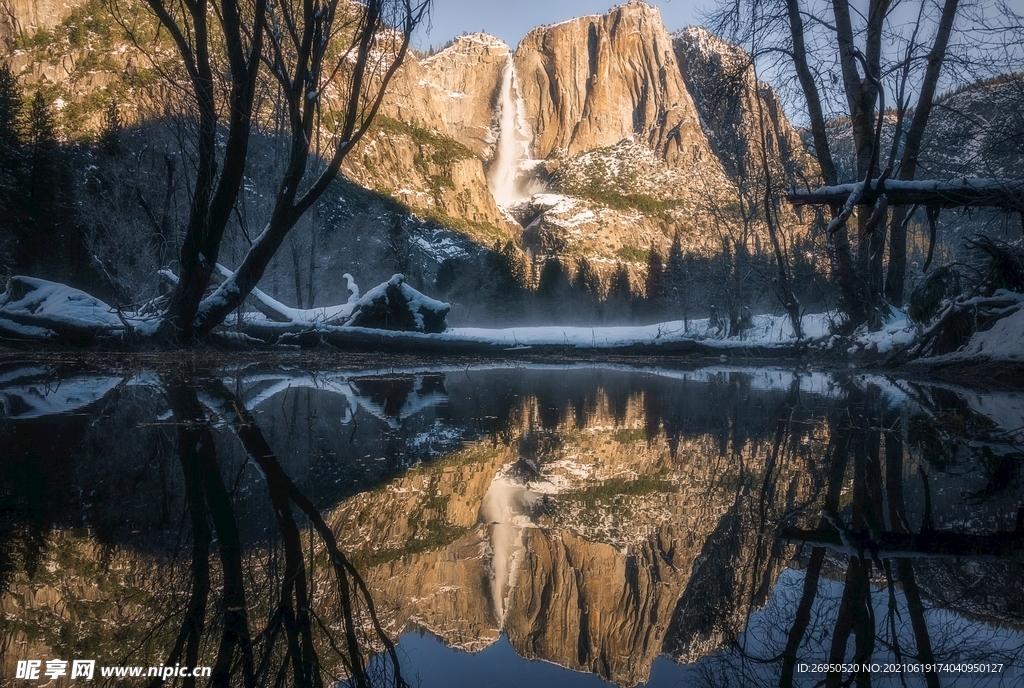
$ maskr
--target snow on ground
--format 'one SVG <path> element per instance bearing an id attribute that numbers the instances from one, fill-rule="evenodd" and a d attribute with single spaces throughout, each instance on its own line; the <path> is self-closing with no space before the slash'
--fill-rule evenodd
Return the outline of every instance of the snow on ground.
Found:
<path id="1" fill-rule="evenodd" d="M 969 341 L 958 351 L 944 358 L 950 360 L 976 359 L 983 360 L 1024 361 L 1024 308 L 1011 315 L 997 321 L 993 327 L 987 330 L 975 333 Z"/>
<path id="2" fill-rule="evenodd" d="M 854 345 L 849 349 L 849 353 L 855 353 L 859 350 L 876 353 L 888 353 L 897 348 L 906 346 L 912 343 L 917 333 L 917 329 L 909 320 L 905 312 L 901 310 L 894 310 L 890 319 L 880 330 L 873 332 L 859 330 L 854 336 Z"/>
<path id="3" fill-rule="evenodd" d="M 511 350 L 536 346 L 561 346 L 579 349 L 606 349 L 636 345 L 691 341 L 699 342 L 706 347 L 720 349 L 724 352 L 752 348 L 786 348 L 796 343 L 788 316 L 764 315 L 754 316 L 752 325 L 741 336 L 726 338 L 720 327 L 711 325 L 708 319 L 671 321 L 641 326 L 614 326 L 596 327 L 574 326 L 528 326 L 499 329 L 468 327 L 450 328 L 440 333 L 375 329 L 339 324 L 325 322 L 323 317 L 308 318 L 307 314 L 320 313 L 321 309 L 306 311 L 288 308 L 267 297 L 275 310 L 295 318 L 291 323 L 273 322 L 263 314 L 250 312 L 245 315 L 245 321 L 267 328 L 280 327 L 284 330 L 296 324 L 307 326 L 313 332 L 358 332 L 375 335 L 382 340 L 393 339 L 482 343 Z M 803 341 L 822 340 L 827 335 L 833 316 L 828 313 L 803 316 Z M 447 305 L 419 293 L 402 283 L 403 293 L 415 315 L 417 323 L 422 328 L 422 311 L 443 309 Z M 382 296 L 389 283 L 383 283 L 367 292 L 355 303 L 336 308 L 353 306 L 352 311 Z"/>

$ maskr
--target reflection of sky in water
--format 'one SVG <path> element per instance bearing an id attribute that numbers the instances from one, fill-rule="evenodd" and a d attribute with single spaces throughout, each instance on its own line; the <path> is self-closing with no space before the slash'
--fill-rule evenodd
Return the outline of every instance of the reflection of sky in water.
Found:
<path id="1" fill-rule="evenodd" d="M 426 631 L 413 631 L 402 634 L 398 647 L 407 676 L 423 688 L 446 688 L 450 686 L 476 686 L 490 688 L 606 688 L 611 685 L 593 674 L 568 670 L 550 662 L 526 659 L 518 655 L 505 634 L 483 650 L 471 653 L 448 648 L 441 639 Z M 767 605 L 751 614 L 746 631 L 737 642 L 746 651 L 726 650 L 702 659 L 691 665 L 679 665 L 663 655 L 654 661 L 646 686 L 653 688 L 699 685 L 742 686 L 778 684 L 778 662 L 766 661 L 785 645 L 785 635 L 805 582 L 802 571 L 783 570 Z M 931 609 L 926 613 L 929 627 L 941 634 L 940 643 L 953 652 L 942 655 L 947 662 L 1005 662 L 1016 655 L 1024 644 L 1024 632 L 972 621 L 948 611 Z M 818 599 L 813 614 L 817 621 L 804 648 L 802 662 L 825 661 L 828 652 L 827 639 L 820 631 L 834 626 L 842 593 L 842 583 L 820 579 Z M 1021 685 L 1024 668 L 1006 663 L 1003 674 L 939 673 L 942 685 L 984 688 Z M 872 685 L 880 688 L 925 685 L 922 675 L 872 675 Z M 898 633 L 904 654 L 901 661 L 913 663 L 913 633 L 905 616 L 898 624 Z M 889 596 L 878 588 L 873 593 L 876 618 L 884 618 Z M 896 662 L 888 636 L 887 645 L 872 655 L 871 663 Z M 826 675 L 808 672 L 795 676 L 797 686 L 814 686 Z M 900 607 L 905 609 L 906 601 L 902 592 L 895 593 Z"/>
<path id="2" fill-rule="evenodd" d="M 419 680 L 421 688 L 446 688 L 455 686 L 501 688 L 603 688 L 609 685 L 594 674 L 569 671 L 554 664 L 537 660 L 531 661 L 518 656 L 504 635 L 496 642 L 476 653 L 459 652 L 446 647 L 441 640 L 427 633 L 410 632 L 402 635 L 398 648 L 403 658 L 404 669 L 413 685 Z"/>
<path id="3" fill-rule="evenodd" d="M 488 647 L 476 653 L 463 652 L 449 648 L 438 638 L 426 632 L 413 632 L 402 635 L 398 647 L 404 670 L 413 685 L 422 688 L 607 688 L 611 685 L 594 674 L 568 670 L 550 662 L 525 659 L 517 654 L 505 635 Z M 695 667 L 677 665 L 666 657 L 656 659 L 651 671 L 650 680 L 644 685 L 652 687 L 686 686 L 696 679 Z"/>
<path id="4" fill-rule="evenodd" d="M 1012 663 L 1024 646 L 1024 632 L 973 620 L 947 610 L 929 608 L 925 613 L 934 650 L 940 661 L 953 663 L 986 661 L 1005 664 L 1004 674 L 983 674 L 940 672 L 941 685 L 997 686 L 1018 684 L 1024 672 Z M 768 604 L 750 615 L 747 627 L 738 644 L 746 652 L 730 651 L 707 658 L 698 663 L 696 668 L 704 670 L 712 668 L 723 675 L 733 677 L 737 685 L 762 681 L 767 685 L 777 678 L 777 663 L 763 661 L 776 655 L 786 642 L 786 633 L 790 626 L 805 583 L 804 572 L 788 569 L 780 573 Z M 813 621 L 801 650 L 801 661 L 808 664 L 827 661 L 830 638 L 826 633 L 835 627 L 843 591 L 843 583 L 822 577 L 818 582 L 818 594 L 811 614 Z M 895 622 L 904 664 L 918 662 L 913 630 L 908 615 L 903 611 Z M 870 660 L 873 665 L 897 661 L 889 628 L 878 628 L 881 638 Z M 872 599 L 875 619 L 886 620 L 889 597 L 887 589 L 872 587 Z M 901 677 L 883 674 L 872 676 L 872 686 L 901 686 Z M 802 685 L 814 685 L 825 678 L 825 673 L 796 674 Z M 897 609 L 907 610 L 906 595 L 898 589 L 895 594 Z M 906 674 L 903 678 L 911 685 L 924 685 L 923 676 Z M 853 643 L 851 638 L 847 662 L 852 661 Z"/>

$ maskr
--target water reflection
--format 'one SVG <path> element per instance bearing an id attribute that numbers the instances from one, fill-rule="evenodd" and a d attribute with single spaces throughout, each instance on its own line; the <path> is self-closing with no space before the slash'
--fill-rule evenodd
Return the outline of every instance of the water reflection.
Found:
<path id="1" fill-rule="evenodd" d="M 983 394 L 871 377 L 733 369 L 684 371 L 586 366 L 490 367 L 342 372 L 239 369 L 183 375 L 86 375 L 37 366 L 8 366 L 0 371 L 3 513 L 0 527 L 4 676 L 12 676 L 17 659 L 94 656 L 100 664 L 206 664 L 218 684 L 252 685 L 399 682 L 447 651 L 492 652 L 492 680 L 526 670 L 520 658 L 539 659 L 623 685 L 903 685 L 943 685 L 966 680 L 1013 685 L 1024 642 L 1024 488 L 1021 471 L 1024 396 L 1015 393 Z M 1003 663 L 1003 674 L 812 672 L 801 666 L 822 663 Z M 389 641 L 411 631 L 430 633 L 444 645 L 407 638 L 393 654 Z M 438 681 L 458 684 L 458 661 L 450 661 Z M 553 681 L 570 686 L 581 675 L 563 672 Z M 402 659 L 402 646 L 430 648 Z"/>

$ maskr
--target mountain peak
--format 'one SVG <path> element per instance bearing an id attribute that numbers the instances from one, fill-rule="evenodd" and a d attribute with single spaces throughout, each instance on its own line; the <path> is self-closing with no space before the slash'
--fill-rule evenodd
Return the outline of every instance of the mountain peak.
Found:
<path id="1" fill-rule="evenodd" d="M 641 1 L 614 6 L 607 14 L 583 17 L 528 32 L 516 52 L 516 69 L 529 120 L 535 125 L 535 158 L 564 154 L 571 156 L 633 137 L 654 149 L 670 166 L 689 165 L 708 151 L 700 130 L 699 117 L 683 83 L 671 40 L 657 9 Z"/>
<path id="2" fill-rule="evenodd" d="M 495 36 L 482 32 L 459 35 L 454 39 L 451 44 L 425 60 L 423 62 L 430 62 L 442 56 L 450 57 L 485 54 L 489 55 L 498 54 L 507 54 L 512 51 L 505 42 Z"/>
<path id="3" fill-rule="evenodd" d="M 677 57 L 681 51 L 698 55 L 704 60 L 716 55 L 719 59 L 727 59 L 734 63 L 749 63 L 749 57 L 741 47 L 725 40 L 713 34 L 704 27 L 691 25 L 673 33 L 672 38 L 677 50 Z"/>

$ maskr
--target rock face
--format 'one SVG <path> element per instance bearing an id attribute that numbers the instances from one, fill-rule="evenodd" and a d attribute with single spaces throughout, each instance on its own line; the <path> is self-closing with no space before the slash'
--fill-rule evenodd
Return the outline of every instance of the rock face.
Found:
<path id="1" fill-rule="evenodd" d="M 757 83 L 749 55 L 739 47 L 725 42 L 699 27 L 689 27 L 673 35 L 673 47 L 688 91 L 693 98 L 708 130 L 709 143 L 730 177 L 749 174 L 752 167 L 756 167 L 761 149 L 760 113 L 764 114 L 765 130 L 764 135 L 770 155 L 777 158 L 790 169 L 808 174 L 812 166 L 797 132 L 788 122 L 777 96 L 767 84 Z"/>
<path id="2" fill-rule="evenodd" d="M 514 58 L 523 100 L 535 132 L 534 149 L 537 158 L 559 155 L 571 156 L 633 137 L 651 147 L 672 166 L 685 166 L 711 159 L 695 105 L 686 90 L 670 39 L 656 9 L 640 2 L 617 6 L 606 15 L 584 17 L 529 32 L 520 45 Z"/>
<path id="3" fill-rule="evenodd" d="M 415 210 L 425 212 L 442 224 L 453 225 L 487 247 L 494 241 L 514 239 L 518 229 L 503 214 L 488 191 L 485 164 L 492 156 L 496 137 L 493 120 L 502 75 L 511 53 L 507 44 L 485 33 L 459 37 L 447 49 L 421 60 L 411 55 L 395 77 L 383 107 L 382 124 L 345 163 L 346 176 L 369 188 L 383 190 Z"/>
<path id="4" fill-rule="evenodd" d="M 9 46 L 19 36 L 53 28 L 79 5 L 83 4 L 83 0 L 0 0 L 0 40 Z"/>
<path id="5" fill-rule="evenodd" d="M 486 160 L 490 159 L 495 141 L 494 118 L 502 76 L 511 55 L 509 47 L 503 42 L 485 33 L 458 37 L 452 46 L 422 61 L 423 80 L 432 87 L 442 92 L 443 106 L 438 113 L 451 135 Z"/>
<path id="6" fill-rule="evenodd" d="M 741 69 L 749 61 L 743 51 L 694 28 L 670 37 L 656 8 L 636 1 L 614 7 L 607 14 L 584 17 L 530 31 L 515 50 L 487 34 L 464 35 L 433 56 L 410 54 L 392 82 L 374 129 L 345 160 L 343 174 L 359 185 L 399 202 L 428 226 L 442 227 L 485 249 L 512 241 L 538 262 L 555 255 L 571 263 L 584 255 L 606 276 L 622 261 L 639 277 L 645 266 L 644 252 L 653 246 L 664 254 L 678 232 L 687 252 L 707 254 L 720 251 L 719 237 L 710 229 L 712 200 L 722 207 L 735 198 L 736 178 L 750 172 L 760 138 L 755 116 L 760 109 L 767 115 L 769 153 L 793 173 L 813 177 L 813 169 L 771 89 Z M 82 43 L 106 61 L 85 73 L 75 68 L 77 56 L 58 30 L 49 45 L 17 51 L 6 59 L 27 87 L 46 80 L 63 136 L 88 135 L 102 125 L 105 105 L 118 97 L 119 112 L 133 124 L 146 108 L 138 103 L 167 100 L 150 90 L 160 88 L 145 58 L 126 40 L 89 34 Z M 52 26 L 73 7 L 48 0 L 0 0 L 11 4 L 20 26 Z M 526 199 L 497 202 L 488 184 L 512 165 Z M 508 161 L 497 153 L 511 121 L 522 139 L 519 159 Z M 538 190 L 557 194 L 561 200 L 536 196 Z M 516 107 L 516 117 L 502 117 L 508 107 Z"/>

